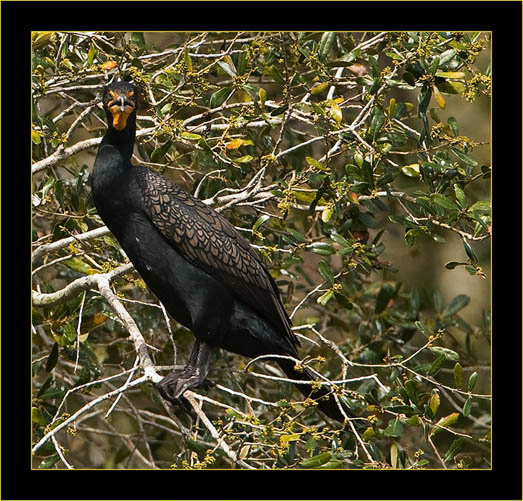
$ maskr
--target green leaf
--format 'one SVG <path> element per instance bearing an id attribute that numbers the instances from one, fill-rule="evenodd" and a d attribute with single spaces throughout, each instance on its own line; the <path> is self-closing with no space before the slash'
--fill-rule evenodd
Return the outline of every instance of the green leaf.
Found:
<path id="1" fill-rule="evenodd" d="M 337 292 L 334 293 L 335 298 L 341 306 L 342 305 L 345 309 L 349 309 L 349 310 L 353 309 L 353 305 L 352 304 L 346 296 L 341 293 Z"/>
<path id="2" fill-rule="evenodd" d="M 459 359 L 459 354 L 453 350 L 444 347 L 434 346 L 430 348 L 430 352 L 431 351 L 439 355 L 444 355 L 445 359 L 451 361 L 455 361 Z"/>
<path id="3" fill-rule="evenodd" d="M 486 201 L 480 201 L 476 202 L 469 208 L 467 212 L 472 213 L 474 212 L 489 213 L 491 212 L 491 203 Z"/>
<path id="4" fill-rule="evenodd" d="M 451 200 L 445 196 L 441 194 L 437 193 L 432 193 L 430 196 L 431 200 L 436 204 L 446 209 L 451 210 L 459 211 L 459 207 Z"/>
<path id="5" fill-rule="evenodd" d="M 446 357 L 444 354 L 440 353 L 437 357 L 432 363 L 429 369 L 427 374 L 430 376 L 433 376 L 437 374 L 437 373 L 441 368 L 446 359 Z"/>
<path id="6" fill-rule="evenodd" d="M 369 133 L 372 138 L 375 139 L 377 135 L 383 126 L 385 122 L 385 114 L 380 108 L 376 108 L 369 128 Z"/>
<path id="7" fill-rule="evenodd" d="M 319 54 L 320 58 L 325 59 L 328 55 L 334 44 L 337 34 L 336 32 L 325 32 L 322 36 L 320 41 L 319 48 Z"/>
<path id="8" fill-rule="evenodd" d="M 446 453 L 444 458 L 444 462 L 447 462 L 453 459 L 456 455 L 456 454 L 460 452 L 463 447 L 464 441 L 464 437 L 459 437 L 453 441 Z"/>
<path id="9" fill-rule="evenodd" d="M 418 115 L 420 116 L 425 114 L 429 104 L 432 94 L 432 90 L 430 85 L 424 85 L 421 90 L 418 97 Z"/>
<path id="10" fill-rule="evenodd" d="M 380 69 L 378 64 L 377 57 L 375 56 L 370 55 L 368 58 L 368 62 L 371 66 L 372 70 L 372 76 L 377 78 L 380 74 Z"/>
<path id="11" fill-rule="evenodd" d="M 445 268 L 451 270 L 452 270 L 458 266 L 460 266 L 464 265 L 465 266 L 469 264 L 465 262 L 456 262 L 452 261 L 445 264 Z"/>
<path id="12" fill-rule="evenodd" d="M 230 96 L 233 92 L 235 90 L 229 87 L 225 87 L 220 89 L 211 95 L 209 105 L 212 109 L 216 108 L 222 105 Z"/>
<path id="13" fill-rule="evenodd" d="M 465 249 L 467 255 L 473 264 L 476 265 L 478 264 L 478 259 L 470 244 L 469 244 L 467 240 L 463 239 L 462 238 L 462 242 Z"/>
<path id="14" fill-rule="evenodd" d="M 331 270 L 329 263 L 323 260 L 321 260 L 318 264 L 318 269 L 323 279 L 331 285 L 335 284 L 334 283 L 334 276 Z"/>
<path id="15" fill-rule="evenodd" d="M 394 418 L 394 419 L 389 420 L 388 425 L 385 429 L 383 433 L 384 437 L 400 437 L 403 430 L 403 426 L 401 422 L 398 418 Z"/>
<path id="16" fill-rule="evenodd" d="M 366 227 L 371 228 L 378 228 L 379 226 L 377 222 L 373 216 L 370 212 L 361 212 L 358 214 L 358 218 Z"/>
<path id="17" fill-rule="evenodd" d="M 473 391 L 474 388 L 476 384 L 478 378 L 478 374 L 477 372 L 473 372 L 470 376 L 468 382 L 468 390 L 469 392 Z"/>
<path id="18" fill-rule="evenodd" d="M 145 43 L 144 36 L 143 32 L 132 32 L 131 35 L 130 39 L 131 43 L 141 48 L 145 47 Z"/>
<path id="19" fill-rule="evenodd" d="M 301 243 L 306 243 L 308 240 L 303 234 L 296 230 L 292 228 L 287 228 L 287 230 L 295 239 L 296 240 Z"/>
<path id="20" fill-rule="evenodd" d="M 441 315 L 444 318 L 450 317 L 468 305 L 470 301 L 470 297 L 462 294 L 457 296 L 453 298 L 443 311 Z"/>
<path id="21" fill-rule="evenodd" d="M 270 216 L 265 214 L 259 217 L 253 226 L 252 229 L 253 232 L 258 230 L 258 228 L 262 225 L 268 220 L 270 219 Z"/>
<path id="22" fill-rule="evenodd" d="M 48 357 L 45 368 L 46 372 L 51 372 L 54 368 L 55 367 L 58 360 L 58 354 L 59 352 L 58 347 L 58 343 L 55 342 Z"/>
<path id="23" fill-rule="evenodd" d="M 285 84 L 285 80 L 282 74 L 276 66 L 272 65 L 266 68 L 267 73 L 275 80 L 275 82 L 283 86 Z"/>
<path id="24" fill-rule="evenodd" d="M 389 406 L 385 407 L 386 410 L 392 412 L 401 414 L 405 414 L 408 418 L 416 413 L 416 409 L 408 405 L 392 405 L 394 406 Z"/>
<path id="25" fill-rule="evenodd" d="M 450 49 L 445 51 L 439 55 L 439 67 L 443 67 L 444 65 L 448 63 L 456 56 L 457 52 L 455 49 Z"/>
<path id="26" fill-rule="evenodd" d="M 458 149 L 451 146 L 451 150 L 457 158 L 466 164 L 475 167 L 478 165 L 478 162 L 469 156 Z"/>
<path id="27" fill-rule="evenodd" d="M 311 468 L 319 466 L 328 462 L 331 457 L 331 453 L 327 452 L 322 453 L 303 460 L 299 463 L 301 467 L 307 468 Z"/>
<path id="28" fill-rule="evenodd" d="M 424 335 L 428 336 L 430 333 L 429 329 L 428 328 L 424 322 L 420 321 L 415 321 L 414 323 L 417 329 L 418 328 Z"/>
<path id="29" fill-rule="evenodd" d="M 327 243 L 323 242 L 315 242 L 311 244 L 310 244 L 304 248 L 308 251 L 311 251 L 317 254 L 327 256 L 325 255 L 330 255 L 335 253 L 335 250 L 333 246 Z"/>
<path id="30" fill-rule="evenodd" d="M 459 130 L 457 122 L 458 121 L 454 118 L 456 117 L 449 117 L 447 120 L 447 122 L 454 136 L 457 137 L 459 134 Z"/>
<path id="31" fill-rule="evenodd" d="M 48 469 L 52 467 L 60 458 L 61 457 L 57 454 L 46 458 L 40 463 L 39 468 L 40 469 Z"/>
<path id="32" fill-rule="evenodd" d="M 330 235 L 330 238 L 337 243 L 342 246 L 346 248 L 352 248 L 352 244 L 341 235 L 333 231 Z"/>
<path id="33" fill-rule="evenodd" d="M 417 396 L 418 397 L 416 385 L 414 380 L 412 379 L 408 379 L 404 384 L 404 388 L 410 401 L 416 405 L 417 405 L 418 400 Z"/>
<path id="34" fill-rule="evenodd" d="M 330 470 L 338 468 L 343 464 L 343 462 L 339 460 L 331 460 L 333 461 L 329 461 L 326 463 L 317 467 L 319 469 L 326 469 Z"/>
<path id="35" fill-rule="evenodd" d="M 154 150 L 151 154 L 151 161 L 157 163 L 164 158 L 167 152 L 170 148 L 172 146 L 172 142 L 169 138 L 165 143 Z"/>
<path id="36" fill-rule="evenodd" d="M 463 415 L 464 417 L 468 417 L 469 415 L 471 410 L 473 397 L 468 397 L 463 407 Z"/>
<path id="37" fill-rule="evenodd" d="M 236 68 L 235 68 L 231 58 L 229 57 L 231 56 L 225 56 L 229 58 L 226 60 L 228 61 L 224 60 L 217 61 L 217 63 L 224 72 L 233 78 L 237 76 Z"/>
<path id="38" fill-rule="evenodd" d="M 66 392 L 65 388 L 61 387 L 51 387 L 41 395 L 38 397 L 42 400 L 53 399 L 57 398 L 60 399 L 64 396 Z"/>
<path id="39" fill-rule="evenodd" d="M 392 222 L 404 226 L 407 228 L 417 229 L 417 225 L 412 221 L 411 220 L 404 216 L 395 215 L 391 215 L 387 218 Z"/>
<path id="40" fill-rule="evenodd" d="M 466 199 L 465 194 L 463 190 L 458 184 L 454 184 L 454 190 L 456 198 L 456 200 L 461 208 L 463 208 L 464 207 L 466 203 Z"/>
<path id="41" fill-rule="evenodd" d="M 459 389 L 462 385 L 463 379 L 463 367 L 457 362 L 454 367 L 453 371 L 455 387 Z"/>

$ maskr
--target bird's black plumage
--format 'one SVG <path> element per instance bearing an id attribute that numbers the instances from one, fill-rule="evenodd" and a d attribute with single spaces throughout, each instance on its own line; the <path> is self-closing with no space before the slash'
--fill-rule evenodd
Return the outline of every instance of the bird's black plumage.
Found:
<path id="1" fill-rule="evenodd" d="M 132 84 L 120 82 L 104 87 L 103 102 L 108 120 L 108 130 L 102 141 L 95 161 L 92 178 L 93 199 L 100 216 L 115 236 L 145 282 L 176 320 L 193 331 L 196 341 L 187 366 L 181 373 L 171 373 L 158 384 L 162 397 L 177 403 L 185 390 L 204 384 L 209 369 L 213 348 L 220 348 L 249 357 L 271 354 L 297 356 L 298 341 L 291 329 L 291 323 L 282 305 L 276 284 L 251 246 L 228 221 L 213 209 L 149 168 L 132 165 L 131 158 L 135 140 L 138 91 Z M 335 399 L 325 389 L 313 390 L 311 385 L 297 384 L 298 388 L 306 395 L 318 400 L 318 407 L 331 418 L 344 421 Z M 292 360 L 275 359 L 286 374 L 293 379 L 309 381 L 315 378 L 308 369 L 297 371 Z"/>

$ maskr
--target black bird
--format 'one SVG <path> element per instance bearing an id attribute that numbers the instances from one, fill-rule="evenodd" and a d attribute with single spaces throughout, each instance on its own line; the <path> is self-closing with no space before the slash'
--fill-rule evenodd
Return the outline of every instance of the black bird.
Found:
<path id="1" fill-rule="evenodd" d="M 108 120 L 108 129 L 100 145 L 92 173 L 92 193 L 98 213 L 119 242 L 146 284 L 163 304 L 171 316 L 194 333 L 196 339 L 187 365 L 181 373 L 172 372 L 157 384 L 162 397 L 175 404 L 182 402 L 184 391 L 206 384 L 213 349 L 221 348 L 250 358 L 268 354 L 298 356 L 297 347 L 299 343 L 291 328 L 291 322 L 282 305 L 276 284 L 251 246 L 228 221 L 213 209 L 149 168 L 130 164 L 136 130 L 136 114 L 139 90 L 130 83 L 119 82 L 106 85 L 103 94 L 103 104 Z M 327 416 L 342 422 L 344 418 L 334 398 L 325 387 L 313 389 L 311 385 L 296 384 L 303 394 L 318 400 L 318 406 Z M 305 381 L 315 380 L 314 375 L 306 368 L 299 371 L 292 360 L 274 358 L 289 378 Z M 350 415 L 345 405 L 343 410 Z"/>

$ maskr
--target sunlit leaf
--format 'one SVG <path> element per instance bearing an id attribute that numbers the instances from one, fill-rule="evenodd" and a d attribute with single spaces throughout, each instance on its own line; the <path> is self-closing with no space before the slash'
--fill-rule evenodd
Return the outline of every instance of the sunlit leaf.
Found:
<path id="1" fill-rule="evenodd" d="M 438 433 L 444 429 L 440 426 L 449 427 L 455 424 L 458 420 L 460 414 L 458 412 L 454 412 L 440 419 L 436 424 L 430 433 L 430 436 L 436 435 Z"/>

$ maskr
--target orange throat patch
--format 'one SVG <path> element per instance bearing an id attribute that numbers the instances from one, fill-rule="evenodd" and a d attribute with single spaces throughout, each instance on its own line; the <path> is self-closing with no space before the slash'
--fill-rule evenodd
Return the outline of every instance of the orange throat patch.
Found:
<path id="1" fill-rule="evenodd" d="M 109 108 L 111 112 L 113 120 L 113 126 L 116 130 L 121 131 L 126 128 L 127 120 L 132 110 L 128 110 L 127 107 L 123 112 L 120 107 L 115 105 Z"/>

